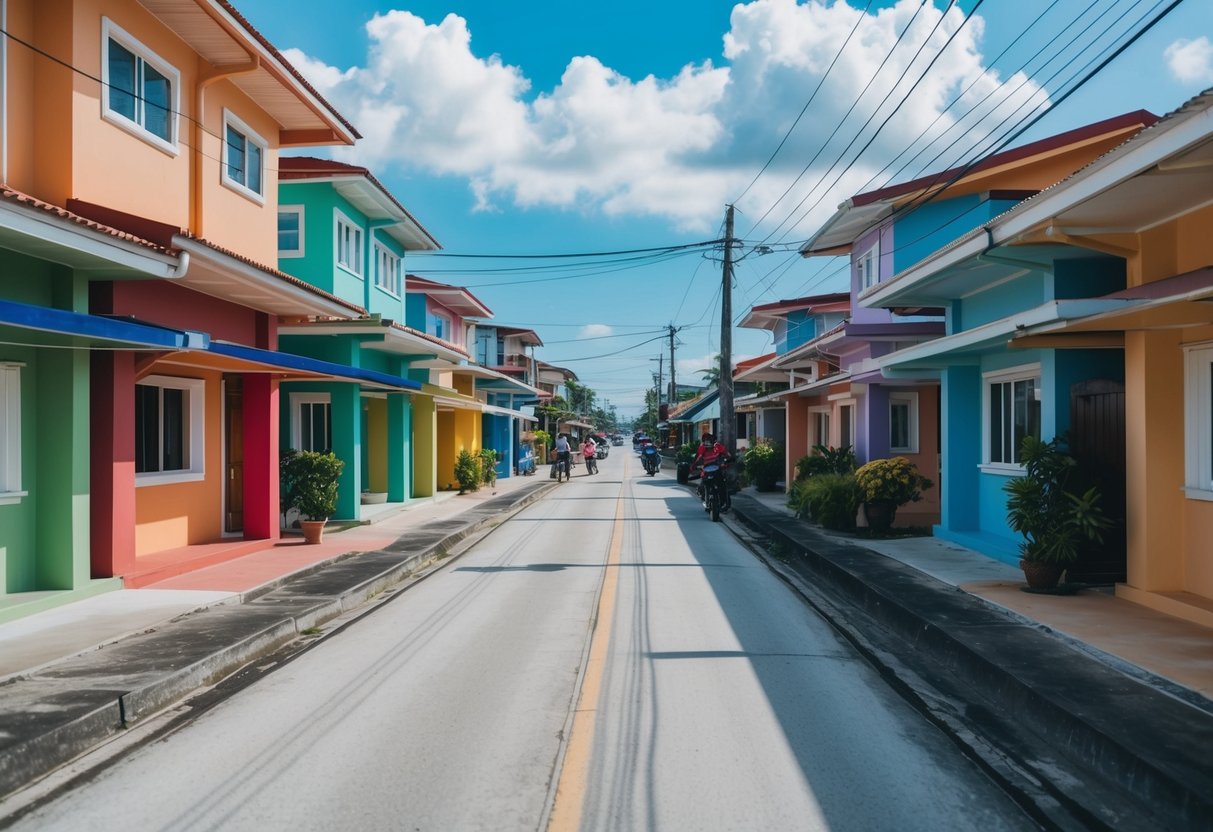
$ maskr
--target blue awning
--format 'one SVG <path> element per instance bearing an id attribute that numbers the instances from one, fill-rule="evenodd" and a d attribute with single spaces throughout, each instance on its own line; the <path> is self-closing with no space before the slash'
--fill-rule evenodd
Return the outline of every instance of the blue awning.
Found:
<path id="1" fill-rule="evenodd" d="M 177 330 L 122 319 L 76 312 L 0 299 L 0 340 L 35 347 L 115 348 L 168 350 L 205 349 L 210 340 L 203 332 Z"/>
<path id="2" fill-rule="evenodd" d="M 205 351 L 210 353 L 264 366 L 268 369 L 299 373 L 310 377 L 356 382 L 373 387 L 400 390 L 421 391 L 421 383 L 402 377 L 373 370 L 349 366 L 293 354 L 262 349 L 221 341 L 212 341 Z"/>

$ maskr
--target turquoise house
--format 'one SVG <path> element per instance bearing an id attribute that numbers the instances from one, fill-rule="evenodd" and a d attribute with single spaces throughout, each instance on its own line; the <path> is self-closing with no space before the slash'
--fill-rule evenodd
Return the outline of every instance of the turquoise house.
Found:
<path id="1" fill-rule="evenodd" d="M 282 383 L 279 432 L 281 449 L 332 450 L 344 463 L 336 519 L 361 520 L 418 496 L 415 445 L 415 411 L 421 385 L 428 381 L 428 370 L 419 370 L 415 364 L 436 359 L 461 360 L 467 356 L 452 345 L 405 325 L 405 253 L 440 248 L 438 243 L 367 169 L 329 160 L 306 157 L 281 157 L 279 164 L 278 246 L 280 270 L 362 309 L 363 316 L 348 320 L 281 320 L 278 332 L 279 350 L 412 381 L 414 391 L 327 380 Z M 422 454 L 423 480 L 432 479 L 426 454 Z"/>
<path id="2" fill-rule="evenodd" d="M 1075 428 L 1072 411 L 1088 390 L 1124 384 L 1122 352 L 1106 349 L 1017 348 L 1009 342 L 1022 328 L 1085 313 L 1084 300 L 1125 288 L 1124 260 L 1095 252 L 1047 246 L 1028 249 L 988 246 L 971 258 L 942 267 L 934 265 L 937 250 L 945 249 L 957 238 L 977 235 L 999 215 L 1059 181 L 1130 138 L 1155 119 L 1141 111 L 1097 123 L 990 157 L 969 170 L 944 172 L 898 188 L 898 200 L 884 209 L 892 214 L 882 225 L 878 251 L 891 259 L 859 296 L 860 306 L 912 313 L 928 309 L 945 310 L 945 335 L 936 339 L 910 345 L 875 359 L 886 379 L 938 377 L 940 385 L 940 521 L 935 534 L 1010 563 L 1017 562 L 1020 537 L 1007 526 L 1005 483 L 1023 470 L 1019 460 L 1020 443 L 1028 434 L 1048 441 Z"/>

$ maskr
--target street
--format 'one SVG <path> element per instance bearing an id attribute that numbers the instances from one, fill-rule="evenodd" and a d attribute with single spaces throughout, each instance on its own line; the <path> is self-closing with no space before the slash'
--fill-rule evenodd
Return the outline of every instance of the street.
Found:
<path id="1" fill-rule="evenodd" d="M 711 524 L 695 499 L 666 472 L 646 478 L 633 454 L 620 447 L 589 477 L 584 469 L 432 576 L 176 732 L 117 763 L 82 788 L 22 819 L 14 828 L 23 830 L 534 829 L 1027 829 L 1036 828 L 937 731 L 896 696 L 864 661 L 720 524 Z"/>

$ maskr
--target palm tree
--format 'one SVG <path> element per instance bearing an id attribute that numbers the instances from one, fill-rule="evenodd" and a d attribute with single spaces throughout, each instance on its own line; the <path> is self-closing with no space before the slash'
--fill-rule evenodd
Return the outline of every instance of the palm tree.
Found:
<path id="1" fill-rule="evenodd" d="M 712 360 L 712 366 L 698 372 L 704 377 L 706 386 L 711 387 L 719 386 L 720 376 L 721 353 L 717 353 Z"/>

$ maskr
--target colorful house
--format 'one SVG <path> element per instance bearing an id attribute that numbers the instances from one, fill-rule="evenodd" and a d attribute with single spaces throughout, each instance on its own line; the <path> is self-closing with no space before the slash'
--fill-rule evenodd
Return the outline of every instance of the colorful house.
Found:
<path id="1" fill-rule="evenodd" d="M 540 389 L 536 386 L 537 372 L 534 358 L 526 354 L 527 349 L 543 346 L 542 340 L 534 330 L 478 322 L 475 331 L 476 346 L 475 357 L 481 371 L 476 378 L 476 393 L 485 403 L 482 425 L 482 441 L 484 446 L 496 450 L 498 459 L 496 469 L 498 478 L 510 477 L 516 469 L 519 448 L 528 426 L 538 422 L 534 414 L 525 412 L 523 408 L 532 408 L 540 402 Z"/>
<path id="2" fill-rule="evenodd" d="M 467 353 L 439 338 L 404 325 L 406 252 L 438 250 L 439 244 L 366 168 L 313 157 L 284 157 L 279 160 L 278 209 L 278 260 L 283 270 L 366 311 L 364 315 L 346 320 L 309 317 L 283 320 L 279 328 L 280 350 L 399 377 L 408 377 L 419 360 L 463 361 Z M 330 450 L 345 462 L 339 489 L 337 519 L 362 520 L 386 514 L 415 496 L 433 495 L 432 487 L 415 488 L 414 409 L 417 402 L 428 415 L 434 406 L 418 391 L 426 378 L 415 382 L 413 392 L 339 381 L 294 382 L 283 385 L 279 431 L 281 449 Z M 420 480 L 427 485 L 433 478 L 431 456 L 423 452 Z"/>
<path id="3" fill-rule="evenodd" d="M 1213 274 L 1213 239 L 1207 231 L 1213 221 L 1213 92 L 1205 92 L 1060 183 L 927 258 L 906 275 L 945 273 L 959 279 L 997 280 L 1022 270 L 1089 291 L 1059 293 L 1049 302 L 991 322 L 1018 366 L 1041 360 L 1042 413 L 1067 405 L 1072 449 L 1100 482 L 1115 513 L 1117 479 L 1124 487 L 1127 558 L 1116 595 L 1191 621 L 1213 627 L 1213 563 L 1208 542 L 1213 539 Z M 1123 355 L 1123 387 L 1107 384 L 1057 392 L 1055 378 L 1078 357 L 1095 351 L 1118 366 Z M 1114 291 L 1098 292 L 1105 273 L 1121 276 Z M 1054 426 L 1042 425 L 1041 433 L 1048 439 Z"/>
<path id="4" fill-rule="evenodd" d="M 278 385 L 282 379 L 334 377 L 349 368 L 277 355 L 277 320 L 283 316 L 345 317 L 366 311 L 263 264 L 276 262 L 276 170 L 280 148 L 354 143 L 358 133 L 224 0 L 178 0 L 150 5 L 124 0 L 71 4 L 10 0 L 5 5 L 7 31 L 38 48 L 5 51 L 2 166 L 10 219 L 19 223 L 10 245 L 24 269 L 0 279 L 0 297 L 81 317 L 20 318 L 69 341 L 75 352 L 32 337 L 19 357 L 15 347 L 4 360 L 7 409 L 23 415 L 20 428 L 5 427 L 7 444 L 22 443 L 21 460 L 5 455 L 5 501 L 15 525 L 0 520 L 6 564 L 5 591 L 89 592 L 92 580 L 120 576 L 131 586 L 264 545 L 278 535 L 277 417 Z M 35 383 L 56 364 L 62 391 Z M 408 380 L 377 377 L 375 383 L 409 384 Z"/>
<path id="5" fill-rule="evenodd" d="M 1125 288 L 1125 261 L 1104 254 L 1076 249 L 1057 259 L 1045 255 L 1051 250 L 1024 251 L 995 245 L 987 234 L 1001 213 L 1041 198 L 1035 195 L 1129 139 L 1155 118 L 1140 112 L 1100 122 L 994 156 L 969 170 L 950 172 L 883 191 L 888 219 L 876 219 L 875 233 L 854 234 L 857 249 L 873 250 L 879 266 L 860 291 L 859 306 L 913 312 L 937 308 L 945 310 L 945 335 L 875 357 L 875 366 L 886 379 L 939 377 L 942 460 L 939 481 L 941 505 L 937 535 L 1015 563 L 1019 538 L 1007 526 L 1005 482 L 1022 471 L 1018 453 L 1023 437 L 1030 434 L 1047 440 L 1072 430 L 1087 431 L 1074 417 L 1087 394 L 1124 381 L 1122 353 L 1102 348 L 1058 350 L 1047 347 L 1012 349 L 1007 344 L 1019 329 L 1055 319 L 1060 314 L 1079 315 L 1091 297 Z M 957 238 L 975 240 L 976 255 L 961 261 L 938 256 L 939 247 Z M 864 224 L 860 210 L 851 225 L 857 229 Z"/>

